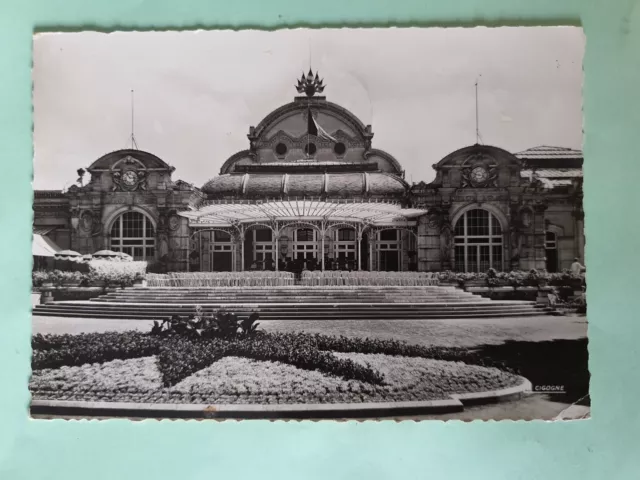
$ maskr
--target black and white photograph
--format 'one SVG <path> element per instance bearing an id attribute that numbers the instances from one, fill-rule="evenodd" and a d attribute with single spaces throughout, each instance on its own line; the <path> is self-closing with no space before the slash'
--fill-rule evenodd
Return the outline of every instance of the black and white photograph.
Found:
<path id="1" fill-rule="evenodd" d="M 33 40 L 33 110 L 34 126 L 31 416 L 35 418 L 411 420 L 578 420 L 590 418 L 583 193 L 582 104 L 584 33 L 580 27 L 396 28 L 37 33 Z"/>

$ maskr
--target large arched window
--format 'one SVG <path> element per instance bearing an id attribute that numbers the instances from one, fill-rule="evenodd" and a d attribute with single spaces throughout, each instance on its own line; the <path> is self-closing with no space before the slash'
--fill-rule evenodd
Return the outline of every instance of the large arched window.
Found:
<path id="1" fill-rule="evenodd" d="M 503 263 L 503 235 L 499 221 L 491 212 L 481 209 L 474 209 L 466 212 L 456 222 L 454 234 L 455 254 L 455 270 L 466 272 L 485 272 L 491 267 L 502 271 Z"/>
<path id="2" fill-rule="evenodd" d="M 130 255 L 136 260 L 153 260 L 155 256 L 155 233 L 153 225 L 150 219 L 145 215 L 139 212 L 131 211 L 123 214 L 114 221 L 111 230 L 111 250 L 118 252 L 123 252 Z"/>

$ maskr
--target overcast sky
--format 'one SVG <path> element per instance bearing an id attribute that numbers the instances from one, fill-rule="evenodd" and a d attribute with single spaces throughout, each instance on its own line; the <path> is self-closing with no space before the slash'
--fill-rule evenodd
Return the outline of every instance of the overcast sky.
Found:
<path id="1" fill-rule="evenodd" d="M 295 80 L 312 65 L 325 80 L 327 99 L 348 109 L 374 129 L 373 146 L 393 154 L 407 171 L 407 181 L 431 180 L 435 174 L 430 166 L 454 150 L 475 143 L 475 81 L 479 77 L 479 110 L 481 141 L 514 152 L 541 145 L 582 148 L 582 62 L 585 40 L 581 29 L 572 27 L 538 27 L 534 28 L 281 30 L 276 32 L 246 31 L 39 34 L 34 41 L 34 130 L 35 148 L 34 189 L 57 189 L 70 186 L 76 179 L 76 169 L 88 166 L 105 153 L 130 146 L 131 120 L 131 89 L 135 91 L 135 136 L 139 149 L 151 152 L 177 168 L 173 176 L 200 186 L 218 173 L 223 162 L 237 151 L 248 148 L 247 131 L 274 109 L 293 100 Z"/>

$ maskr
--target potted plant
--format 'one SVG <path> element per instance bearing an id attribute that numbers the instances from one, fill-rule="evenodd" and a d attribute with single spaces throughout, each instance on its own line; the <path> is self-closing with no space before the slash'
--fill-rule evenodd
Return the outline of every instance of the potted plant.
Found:
<path id="1" fill-rule="evenodd" d="M 493 291 L 494 288 L 500 285 L 500 281 L 498 277 L 497 271 L 493 268 L 489 268 L 486 274 L 485 278 L 485 282 L 490 291 Z"/>
<path id="2" fill-rule="evenodd" d="M 134 277 L 133 280 L 133 286 L 136 287 L 144 287 L 146 286 L 146 282 L 145 275 L 141 272 L 137 272 Z"/>
<path id="3" fill-rule="evenodd" d="M 75 271 L 73 272 L 62 272 L 61 279 L 61 283 L 63 287 L 78 287 L 82 280 L 82 273 Z"/>

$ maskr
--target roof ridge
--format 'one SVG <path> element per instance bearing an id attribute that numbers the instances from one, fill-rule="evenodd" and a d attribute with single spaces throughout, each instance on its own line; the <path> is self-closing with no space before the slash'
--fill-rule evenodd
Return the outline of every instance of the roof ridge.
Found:
<path id="1" fill-rule="evenodd" d="M 540 145 L 533 147 L 529 148 L 516 153 L 515 155 L 528 152 L 539 152 L 552 151 L 575 152 L 582 152 L 582 150 L 576 149 L 569 147 L 556 146 L 544 145 Z"/>

